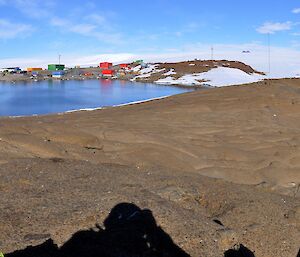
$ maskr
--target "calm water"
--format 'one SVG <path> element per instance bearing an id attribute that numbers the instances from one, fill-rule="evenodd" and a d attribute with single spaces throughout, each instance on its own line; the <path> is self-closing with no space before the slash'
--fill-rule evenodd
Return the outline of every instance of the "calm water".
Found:
<path id="1" fill-rule="evenodd" d="M 193 90 L 169 86 L 158 86 L 160 85 L 106 80 L 86 80 L 84 81 L 46 81 L 27 83 L 19 83 L 15 84 L 5 83 L 0 83 L 0 116 L 25 116 L 37 114 L 43 114 L 58 113 L 73 110 L 117 105 L 154 98 L 187 92 Z"/>

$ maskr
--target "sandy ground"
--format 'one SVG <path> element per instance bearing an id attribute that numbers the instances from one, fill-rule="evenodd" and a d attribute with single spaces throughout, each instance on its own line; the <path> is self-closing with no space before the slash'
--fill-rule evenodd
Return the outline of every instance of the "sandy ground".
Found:
<path id="1" fill-rule="evenodd" d="M 296 257 L 300 244 L 300 80 L 290 79 L 262 82 L 252 85 L 198 91 L 141 104 L 87 112 L 79 112 L 62 115 L 20 118 L 0 118 L 0 247 L 5 253 L 31 244 L 36 245 L 51 237 L 61 245 L 76 231 L 93 226 L 97 221 L 101 224 L 113 206 L 124 201 L 133 202 L 142 208 L 151 208 L 157 221 L 179 246 L 192 256 L 222 256 L 223 252 L 237 243 L 242 243 L 254 252 L 256 257 Z M 224 226 L 217 224 L 213 219 L 218 219 Z"/>

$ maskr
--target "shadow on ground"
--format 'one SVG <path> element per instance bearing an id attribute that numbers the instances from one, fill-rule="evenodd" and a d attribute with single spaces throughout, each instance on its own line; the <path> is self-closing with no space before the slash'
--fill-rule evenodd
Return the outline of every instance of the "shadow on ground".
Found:
<path id="1" fill-rule="evenodd" d="M 113 208 L 111 212 L 104 222 L 104 230 L 97 224 L 97 229 L 77 232 L 60 248 L 50 239 L 44 243 L 38 246 L 30 246 L 23 250 L 5 254 L 5 257 L 83 257 L 144 257 L 186 257 L 190 256 L 180 248 L 172 241 L 171 237 L 158 226 L 150 210 L 142 210 L 134 204 L 122 203 Z"/>
<path id="2" fill-rule="evenodd" d="M 174 243 L 169 235 L 165 232 L 157 225 L 154 217 L 151 211 L 147 209 L 142 210 L 134 204 L 126 203 L 121 203 L 114 207 L 104 222 L 104 229 L 98 225 L 93 229 L 78 232 L 73 235 L 72 238 L 59 248 L 51 238 L 39 246 L 30 246 L 25 249 L 11 253 L 5 254 L 5 257 L 101 257 L 191 257 Z M 244 246 L 240 245 L 225 252 L 223 257 L 255 257 L 254 253 Z M 297 256 L 300 257 L 300 250 Z"/>
<path id="3" fill-rule="evenodd" d="M 243 245 L 241 245 L 235 248 L 236 249 L 231 249 L 227 251 L 224 253 L 224 257 L 255 257 L 254 253 L 247 248 Z"/>

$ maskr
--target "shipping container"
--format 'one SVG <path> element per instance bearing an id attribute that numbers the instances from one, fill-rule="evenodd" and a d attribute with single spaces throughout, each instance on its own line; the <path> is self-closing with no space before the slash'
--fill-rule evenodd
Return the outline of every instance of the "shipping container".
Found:
<path id="1" fill-rule="evenodd" d="M 65 69 L 65 65 L 59 64 L 49 64 L 48 66 L 48 70 L 51 71 L 63 71 Z"/>
<path id="2" fill-rule="evenodd" d="M 134 64 L 140 64 L 144 63 L 144 60 L 137 60 L 132 63 Z"/>
<path id="3" fill-rule="evenodd" d="M 110 69 L 111 68 L 113 64 L 109 62 L 104 62 L 100 63 L 100 68 L 103 69 Z"/>
<path id="4" fill-rule="evenodd" d="M 120 68 L 129 68 L 129 64 L 120 64 L 120 66 L 119 64 Z"/>
<path id="5" fill-rule="evenodd" d="M 103 76 L 113 76 L 114 74 L 114 70 L 106 69 L 108 70 L 103 70 L 102 73 Z"/>
<path id="6" fill-rule="evenodd" d="M 63 75 L 66 73 L 63 71 L 54 71 L 53 70 L 52 75 Z"/>
<path id="7" fill-rule="evenodd" d="M 1 71 L 2 72 L 16 73 L 21 71 L 20 67 L 10 67 L 8 68 L 2 68 Z"/>
<path id="8" fill-rule="evenodd" d="M 37 71 L 41 71 L 44 69 L 40 68 L 27 68 L 28 73 L 29 72 Z"/>
<path id="9" fill-rule="evenodd" d="M 52 77 L 55 78 L 62 78 L 64 76 L 65 72 L 63 71 L 53 71 L 52 73 Z"/>

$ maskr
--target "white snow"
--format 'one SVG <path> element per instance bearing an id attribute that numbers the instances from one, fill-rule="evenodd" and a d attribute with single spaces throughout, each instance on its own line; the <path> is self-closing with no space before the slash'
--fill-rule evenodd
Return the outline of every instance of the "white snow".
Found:
<path id="1" fill-rule="evenodd" d="M 138 72 L 141 74 L 137 76 L 132 79 L 131 81 L 135 81 L 136 79 L 143 78 L 147 78 L 151 76 L 153 74 L 161 72 L 165 70 L 166 69 L 157 69 L 159 65 L 155 64 L 156 65 L 150 65 L 146 68 L 142 69 Z"/>
<path id="2" fill-rule="evenodd" d="M 144 74 L 149 73 L 155 70 L 158 65 L 148 65 L 150 66 L 141 70 L 140 71 L 141 74 Z"/>
<path id="3" fill-rule="evenodd" d="M 196 66 L 194 65 L 196 64 L 193 63 L 189 64 L 189 66 Z"/>
<path id="4" fill-rule="evenodd" d="M 218 68 L 210 70 L 210 71 L 203 73 L 200 75 L 201 79 L 208 81 L 207 84 L 212 85 L 210 86 L 218 87 L 234 85 L 252 83 L 260 81 L 266 78 L 267 77 L 262 75 L 256 74 L 251 74 L 251 75 L 243 71 L 238 69 L 222 67 L 218 67 Z"/>
<path id="5" fill-rule="evenodd" d="M 266 78 L 267 77 L 262 75 L 256 74 L 249 74 L 243 71 L 238 69 L 222 67 L 218 67 L 207 72 L 201 73 L 189 74 L 185 75 L 177 80 L 170 76 L 166 78 L 156 81 L 156 83 L 161 84 L 169 84 L 192 85 L 207 85 L 215 87 L 219 87 L 235 85 L 251 83 L 257 82 Z"/>
<path id="6" fill-rule="evenodd" d="M 171 69 L 171 70 L 163 74 L 164 76 L 168 76 L 177 74 L 174 69 Z"/>
<path id="7" fill-rule="evenodd" d="M 135 67 L 131 70 L 134 72 L 137 72 L 141 70 L 142 66 L 141 68 L 141 65 L 139 65 Z"/>
<path id="8" fill-rule="evenodd" d="M 161 79 L 160 79 L 154 83 L 161 84 L 167 84 L 165 85 L 170 84 L 179 84 L 177 79 L 176 81 L 173 77 L 169 76 L 168 77 Z"/>
<path id="9" fill-rule="evenodd" d="M 145 73 L 147 74 L 142 74 L 135 77 L 134 80 L 138 78 L 146 78 L 150 77 L 152 73 Z"/>

